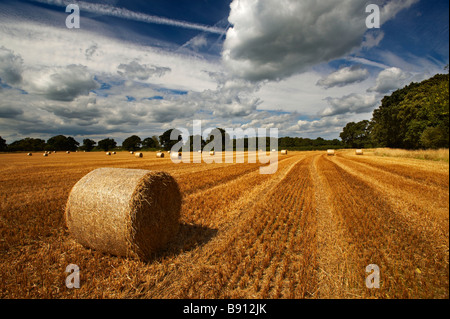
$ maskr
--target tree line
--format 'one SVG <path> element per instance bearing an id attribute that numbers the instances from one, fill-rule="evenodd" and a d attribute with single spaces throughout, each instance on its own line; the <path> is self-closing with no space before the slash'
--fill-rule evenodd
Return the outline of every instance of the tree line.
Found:
<path id="1" fill-rule="evenodd" d="M 340 135 L 341 140 L 326 140 L 320 137 L 313 139 L 297 137 L 282 137 L 278 139 L 278 148 L 283 149 L 304 151 L 308 150 L 319 150 L 331 148 L 362 148 L 383 147 L 409 149 L 432 148 L 449 148 L 449 74 L 439 74 L 420 83 L 412 83 L 404 88 L 396 91 L 389 96 L 384 97 L 380 107 L 374 111 L 372 119 L 362 121 L 357 123 L 353 122 L 347 124 Z M 120 148 L 112 137 L 96 142 L 90 139 L 84 139 L 82 145 L 73 138 L 60 135 L 51 138 L 47 141 L 36 138 L 26 138 L 7 145 L 5 140 L 0 137 L 0 152 L 37 151 L 107 151 L 118 149 L 130 151 L 147 150 L 171 150 L 173 146 L 183 140 L 182 134 L 171 129 L 158 136 L 154 136 L 143 139 L 136 135 L 131 136 L 124 140 Z M 197 151 L 194 146 L 203 148 L 214 140 L 215 136 L 221 136 L 222 151 L 227 145 L 235 150 L 238 145 L 243 145 L 245 150 L 252 146 L 269 150 L 270 144 L 270 137 L 266 138 L 265 145 L 258 145 L 258 138 L 231 139 L 223 128 L 215 128 L 205 140 L 202 136 L 191 136 L 181 143 L 188 145 L 192 151 Z M 171 139 L 171 135 L 179 137 L 174 140 Z"/>
<path id="2" fill-rule="evenodd" d="M 449 147 L 449 74 L 439 74 L 420 83 L 412 83 L 404 88 L 396 91 L 389 96 L 384 97 L 380 107 L 374 111 L 372 119 L 356 123 L 352 122 L 347 124 L 340 136 L 345 147 L 358 148 L 381 147 L 407 149 L 436 149 Z"/>

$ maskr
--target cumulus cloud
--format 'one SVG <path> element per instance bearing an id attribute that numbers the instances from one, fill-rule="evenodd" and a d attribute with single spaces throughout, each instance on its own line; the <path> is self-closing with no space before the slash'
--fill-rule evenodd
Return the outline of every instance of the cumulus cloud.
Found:
<path id="1" fill-rule="evenodd" d="M 336 116 L 334 117 L 326 117 L 319 120 L 310 121 L 300 120 L 294 125 L 288 128 L 287 130 L 298 134 L 307 135 L 311 135 L 315 136 L 319 135 L 324 138 L 331 134 L 341 131 L 344 126 L 348 123 L 348 117 Z"/>
<path id="2" fill-rule="evenodd" d="M 0 78 L 5 84 L 5 82 L 12 85 L 18 84 L 22 81 L 23 61 L 20 55 L 16 55 L 13 51 L 8 49 L 1 45 L 0 50 Z"/>
<path id="3" fill-rule="evenodd" d="M 326 0 L 307 1 L 289 0 L 232 0 L 229 21 L 233 26 L 228 30 L 223 52 L 223 61 L 234 75 L 253 81 L 268 80 L 278 80 L 306 70 L 315 65 L 341 57 L 361 45 L 367 28 L 365 22 L 367 16 L 365 12 L 367 1 L 363 0 L 350 0 L 337 2 Z M 399 11 L 412 5 L 418 0 L 394 0 L 384 4 L 381 10 L 384 22 L 395 16 Z"/>
<path id="4" fill-rule="evenodd" d="M 400 88 L 407 84 L 411 78 L 412 74 L 395 67 L 391 67 L 380 72 L 376 80 L 376 85 L 366 91 L 371 92 L 376 92 L 381 94 L 385 94 Z"/>
<path id="5" fill-rule="evenodd" d="M 72 101 L 80 95 L 87 95 L 90 91 L 95 89 L 98 87 L 98 83 L 94 79 L 94 77 L 85 66 L 79 65 L 69 65 L 66 67 L 49 67 L 42 69 L 36 69 L 26 73 L 26 84 L 25 86 L 27 90 L 35 94 L 41 95 L 50 100 L 61 101 Z"/>
<path id="6" fill-rule="evenodd" d="M 128 64 L 120 64 L 118 68 L 119 69 L 118 74 L 119 74 L 133 80 L 138 80 L 145 81 L 154 76 L 158 77 L 162 77 L 167 73 L 171 71 L 171 69 L 167 67 L 163 67 L 153 66 L 150 67 L 144 64 L 140 64 L 136 61 L 133 61 Z"/>
<path id="7" fill-rule="evenodd" d="M 375 108 L 379 101 L 377 100 L 376 95 L 351 94 L 340 98 L 332 98 L 330 97 L 326 99 L 330 106 L 323 111 L 319 115 L 322 117 L 327 117 L 351 113 L 355 113 L 357 114 L 370 112 Z"/>
<path id="8" fill-rule="evenodd" d="M 327 88 L 326 89 L 334 87 L 343 87 L 354 83 L 358 83 L 363 81 L 367 79 L 370 75 L 369 71 L 360 66 L 356 65 L 354 66 L 341 68 L 341 69 L 337 71 L 318 81 L 317 85 Z"/>

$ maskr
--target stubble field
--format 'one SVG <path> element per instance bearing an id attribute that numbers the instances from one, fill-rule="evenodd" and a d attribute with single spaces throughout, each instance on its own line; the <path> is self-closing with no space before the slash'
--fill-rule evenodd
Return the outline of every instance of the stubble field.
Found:
<path id="1" fill-rule="evenodd" d="M 335 157 L 329 157 L 323 152 L 295 152 L 280 156 L 278 170 L 275 175 L 260 175 L 259 164 L 173 164 L 168 158 L 157 159 L 155 153 L 147 153 L 140 159 L 124 152 L 113 156 L 97 153 L 50 154 L 46 159 L 40 153 L 28 158 L 25 154 L 0 154 L 0 298 L 259 298 L 449 298 L 449 163 L 377 156 L 372 153 L 357 157 L 353 151 L 339 151 Z M 72 239 L 64 224 L 64 208 L 71 189 L 81 177 L 99 167 L 135 168 L 170 172 L 178 181 L 183 197 L 181 228 L 167 248 L 146 262 L 111 256 L 81 246 Z M 67 289 L 65 268 L 70 263 L 80 267 L 81 289 Z M 367 289 L 366 284 L 366 267 L 371 264 L 379 265 L 381 284 L 380 289 Z"/>

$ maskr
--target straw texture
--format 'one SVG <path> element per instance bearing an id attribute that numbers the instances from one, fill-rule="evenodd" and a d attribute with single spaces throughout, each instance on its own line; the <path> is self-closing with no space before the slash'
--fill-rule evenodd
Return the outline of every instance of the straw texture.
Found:
<path id="1" fill-rule="evenodd" d="M 174 237 L 178 230 L 182 197 L 177 182 L 168 173 L 143 170 L 108 168 L 101 168 L 93 171 L 85 176 L 73 187 L 68 200 L 65 213 L 66 224 L 72 236 L 83 245 L 113 255 L 137 258 L 143 260 L 148 260 L 153 253 L 161 249 Z"/>

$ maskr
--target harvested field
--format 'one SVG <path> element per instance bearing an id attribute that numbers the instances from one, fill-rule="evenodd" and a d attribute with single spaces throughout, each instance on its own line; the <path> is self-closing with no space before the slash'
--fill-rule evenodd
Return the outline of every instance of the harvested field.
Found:
<path id="1" fill-rule="evenodd" d="M 45 159 L 41 156 L 28 157 L 23 154 L 0 154 L 0 298 L 272 298 L 352 298 L 449 298 L 449 163 L 406 158 L 377 156 L 374 152 L 360 157 L 353 151 L 336 151 L 336 156 L 327 156 L 326 152 L 291 152 L 279 158 L 278 171 L 273 175 L 260 175 L 260 164 L 173 164 L 169 157 L 157 158 L 155 153 L 145 153 L 142 159 L 124 151 L 110 157 L 100 153 L 53 154 Z M 168 172 L 178 181 L 183 198 L 180 229 L 166 249 L 156 254 L 147 262 L 108 255 L 82 246 L 70 236 L 64 222 L 65 205 L 72 187 L 89 172 L 100 167 L 140 169 Z M 81 289 L 69 289 L 65 287 L 66 268 L 71 263 L 80 267 Z M 367 289 L 366 284 L 366 265 L 375 264 L 380 267 L 380 289 Z"/>

